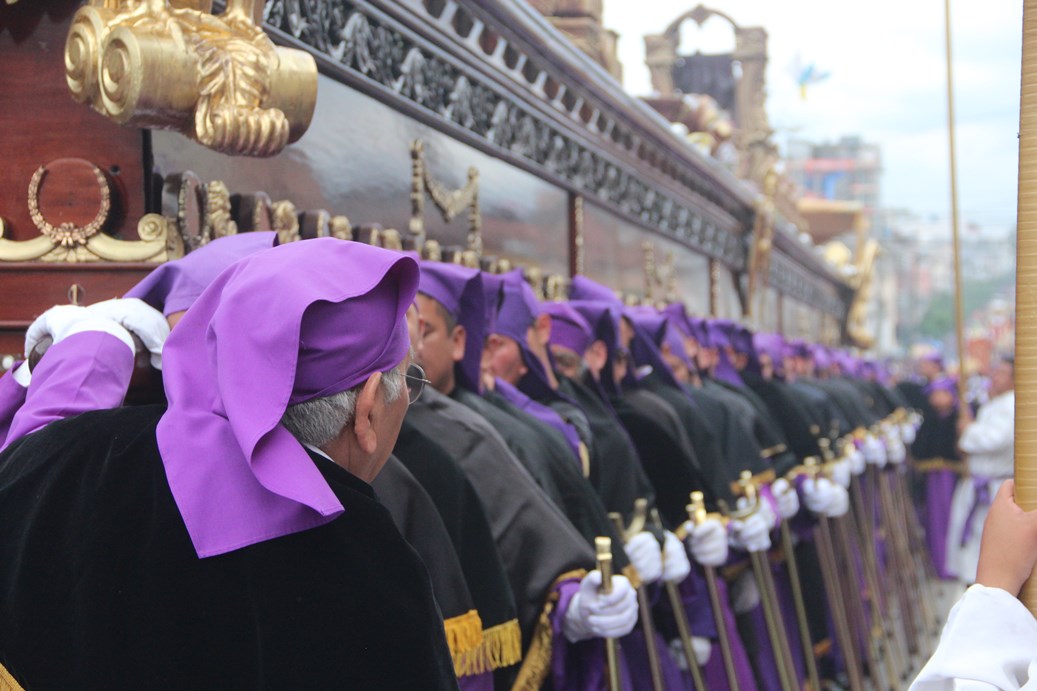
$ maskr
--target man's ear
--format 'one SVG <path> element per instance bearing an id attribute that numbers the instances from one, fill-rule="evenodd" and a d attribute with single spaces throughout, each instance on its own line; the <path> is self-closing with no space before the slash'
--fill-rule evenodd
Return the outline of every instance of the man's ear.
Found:
<path id="1" fill-rule="evenodd" d="M 551 317 L 548 313 L 542 313 L 536 317 L 534 324 L 534 329 L 539 346 L 546 347 L 550 340 L 552 324 Z"/>
<path id="2" fill-rule="evenodd" d="M 457 324 L 454 328 L 451 335 L 452 345 L 452 357 L 455 362 L 460 362 L 464 358 L 466 350 L 466 330 L 463 325 Z"/>
<path id="3" fill-rule="evenodd" d="M 357 397 L 354 419 L 354 430 L 359 447 L 364 453 L 373 454 L 377 448 L 377 435 L 374 428 L 372 417 L 377 399 L 381 394 L 379 389 L 382 376 L 382 372 L 376 372 L 367 379 Z"/>

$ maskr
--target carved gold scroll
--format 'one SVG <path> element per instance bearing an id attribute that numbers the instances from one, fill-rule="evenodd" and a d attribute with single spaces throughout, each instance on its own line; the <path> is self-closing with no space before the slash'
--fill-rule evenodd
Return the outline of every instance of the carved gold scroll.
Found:
<path id="1" fill-rule="evenodd" d="M 65 46 L 66 79 L 73 98 L 90 106 L 115 122 L 130 126 L 175 130 L 216 151 L 232 155 L 271 156 L 302 136 L 311 122 L 316 100 L 317 74 L 314 58 L 302 51 L 275 46 L 254 19 L 262 0 L 229 0 L 224 14 L 210 14 L 211 3 L 204 0 L 90 0 L 74 17 Z"/>

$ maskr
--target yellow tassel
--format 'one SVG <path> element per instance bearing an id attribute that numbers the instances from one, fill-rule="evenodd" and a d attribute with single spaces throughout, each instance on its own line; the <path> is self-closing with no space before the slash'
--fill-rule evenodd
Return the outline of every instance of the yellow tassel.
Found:
<path id="1" fill-rule="evenodd" d="M 473 609 L 462 615 L 444 620 L 444 624 L 448 645 L 454 662 L 455 672 L 460 676 L 459 662 L 463 656 L 478 648 L 482 642 L 482 624 L 481 619 L 477 611 Z"/>
<path id="2" fill-rule="evenodd" d="M 482 640 L 479 646 L 454 659 L 455 671 L 459 677 L 476 675 L 516 664 L 522 659 L 521 642 L 521 632 L 517 619 L 513 619 L 482 631 Z"/>
<path id="3" fill-rule="evenodd" d="M 548 596 L 533 633 L 531 641 L 511 691 L 539 691 L 550 670 L 552 653 L 553 631 L 550 616 L 558 602 L 559 594 L 556 586 L 565 580 L 586 576 L 586 570 L 580 569 L 560 575 L 552 585 Z"/>
<path id="4" fill-rule="evenodd" d="M 18 683 L 2 664 L 0 664 L 0 691 L 24 691 L 23 687 Z"/>

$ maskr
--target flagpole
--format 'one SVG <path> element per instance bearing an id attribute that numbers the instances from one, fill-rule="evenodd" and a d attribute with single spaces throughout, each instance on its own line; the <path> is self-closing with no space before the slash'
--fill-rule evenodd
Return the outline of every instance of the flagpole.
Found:
<path id="1" fill-rule="evenodd" d="M 1015 463 L 1016 501 L 1025 510 L 1037 509 L 1037 410 L 1034 405 L 1037 400 L 1037 320 L 1034 316 L 1037 309 L 1037 295 L 1034 290 L 1037 280 L 1037 0 L 1025 0 L 1023 18 L 1022 63 L 1020 109 L 1016 295 L 1016 376 Z M 1024 584 L 1019 599 L 1037 617 L 1037 573 Z"/>
<path id="2" fill-rule="evenodd" d="M 950 184 L 954 285 L 956 336 L 959 365 L 958 372 L 958 392 L 960 415 L 965 417 L 966 395 L 966 357 L 964 337 L 964 314 L 962 296 L 957 181 L 955 137 L 955 126 L 952 57 L 950 0 L 944 0 L 945 10 L 945 31 L 947 90 L 947 100 L 950 176 Z"/>

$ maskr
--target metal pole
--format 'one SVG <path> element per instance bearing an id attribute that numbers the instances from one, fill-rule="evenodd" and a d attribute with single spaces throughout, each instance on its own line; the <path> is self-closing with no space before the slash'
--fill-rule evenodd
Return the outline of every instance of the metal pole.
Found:
<path id="1" fill-rule="evenodd" d="M 793 540 L 787 521 L 783 521 L 780 527 L 781 538 L 788 568 L 797 620 L 810 687 L 812 691 L 821 691 L 820 680 L 813 648 L 813 641 L 807 618 L 798 567 L 796 561 Z"/>

